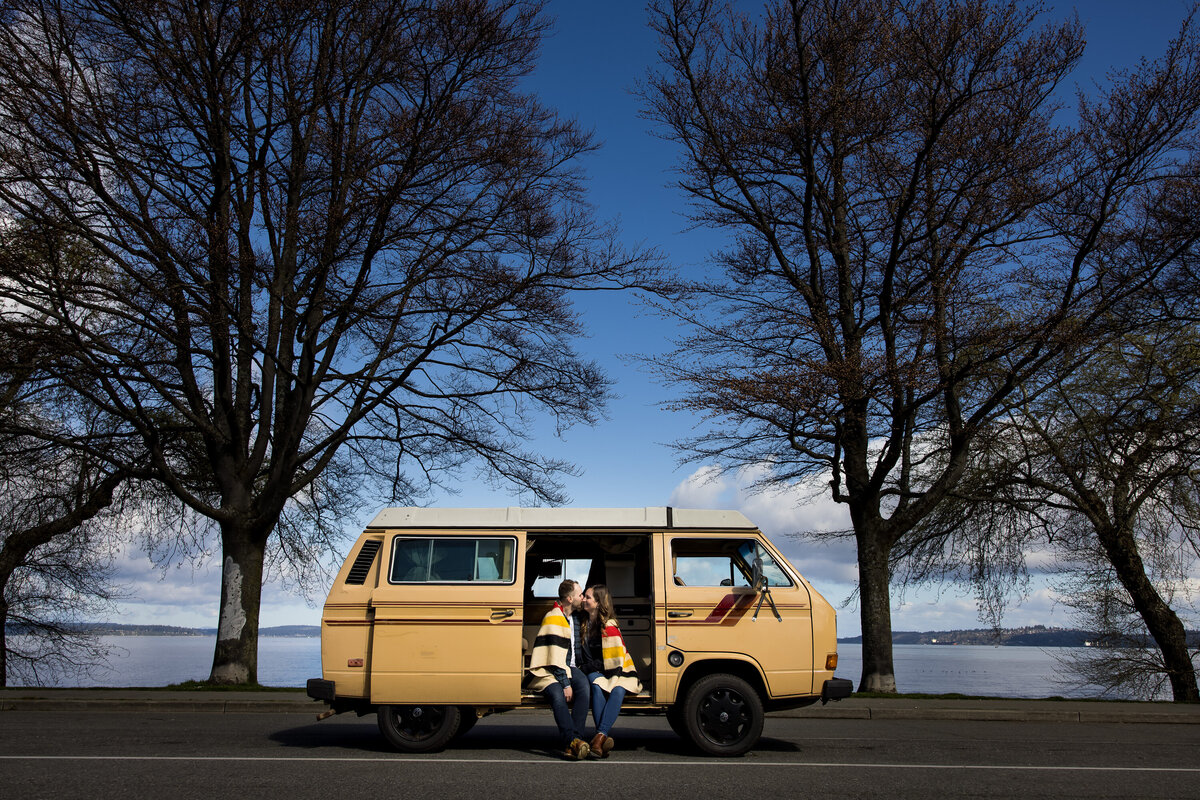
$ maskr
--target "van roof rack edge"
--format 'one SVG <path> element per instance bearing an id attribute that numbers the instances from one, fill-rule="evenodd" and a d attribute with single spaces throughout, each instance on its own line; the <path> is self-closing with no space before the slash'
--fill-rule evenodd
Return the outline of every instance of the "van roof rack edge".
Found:
<path id="1" fill-rule="evenodd" d="M 599 529 L 606 528 L 639 529 L 683 528 L 696 529 L 758 529 L 738 510 L 684 509 L 663 506 L 638 508 L 545 508 L 523 507 L 473 508 L 435 508 L 395 507 L 382 509 L 369 524 L 368 528 L 470 528 L 551 529 Z"/>

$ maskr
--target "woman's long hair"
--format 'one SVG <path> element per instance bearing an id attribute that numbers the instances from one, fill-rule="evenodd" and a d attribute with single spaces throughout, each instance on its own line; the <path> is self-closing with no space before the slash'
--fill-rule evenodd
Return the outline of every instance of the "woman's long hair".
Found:
<path id="1" fill-rule="evenodd" d="M 596 611 L 597 619 L 588 618 L 585 629 L 589 638 L 592 632 L 588 629 L 594 621 L 603 636 L 604 624 L 611 619 L 615 620 L 616 616 L 610 593 L 605 584 L 596 584 L 590 587 L 597 606 Z"/>

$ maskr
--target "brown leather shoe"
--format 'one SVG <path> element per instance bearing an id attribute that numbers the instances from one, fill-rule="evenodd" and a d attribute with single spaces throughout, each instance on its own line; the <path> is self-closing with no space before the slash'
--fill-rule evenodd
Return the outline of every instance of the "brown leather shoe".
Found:
<path id="1" fill-rule="evenodd" d="M 569 760 L 585 760 L 588 756 L 590 751 L 589 744 L 577 738 L 572 740 L 562 755 Z"/>
<path id="2" fill-rule="evenodd" d="M 604 734 L 600 733 L 596 733 L 589 744 L 590 754 L 592 757 L 599 758 L 603 758 L 607 755 L 603 749 L 603 744 L 606 738 Z"/>
<path id="3" fill-rule="evenodd" d="M 598 732 L 590 742 L 589 746 L 592 756 L 599 758 L 606 758 L 615 746 L 615 742 L 612 738 Z"/>

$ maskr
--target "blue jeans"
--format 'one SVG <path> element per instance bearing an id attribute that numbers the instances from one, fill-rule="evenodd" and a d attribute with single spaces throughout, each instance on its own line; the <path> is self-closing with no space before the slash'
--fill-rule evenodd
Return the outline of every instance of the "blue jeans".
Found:
<path id="1" fill-rule="evenodd" d="M 567 747 L 573 739 L 585 737 L 589 693 L 590 689 L 587 677 L 583 672 L 573 667 L 569 667 L 570 684 L 573 692 L 572 707 L 568 710 L 563 687 L 557 681 L 551 684 L 542 691 L 550 703 L 558 730 L 562 746 Z"/>
<path id="2" fill-rule="evenodd" d="M 619 714 L 626 691 L 623 687 L 614 687 L 612 691 L 606 695 L 603 689 L 593 682 L 604 675 L 599 672 L 592 672 L 587 677 L 591 683 L 592 713 L 597 732 L 607 735 L 611 730 Z"/>

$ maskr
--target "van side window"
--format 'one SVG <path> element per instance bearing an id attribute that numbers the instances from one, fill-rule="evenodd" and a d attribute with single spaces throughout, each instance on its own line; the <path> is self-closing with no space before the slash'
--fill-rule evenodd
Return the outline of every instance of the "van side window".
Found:
<path id="1" fill-rule="evenodd" d="M 673 581 L 676 586 L 727 587 L 749 587 L 751 583 L 752 565 L 756 550 L 756 543 L 751 539 L 673 539 L 672 544 Z M 759 545 L 757 552 L 763 563 L 763 574 L 769 586 L 791 586 L 793 582 L 766 550 Z"/>
<path id="2" fill-rule="evenodd" d="M 515 549 L 515 538 L 415 537 L 397 536 L 394 540 L 389 582 L 394 583 L 489 583 L 510 584 L 514 581 Z"/>

